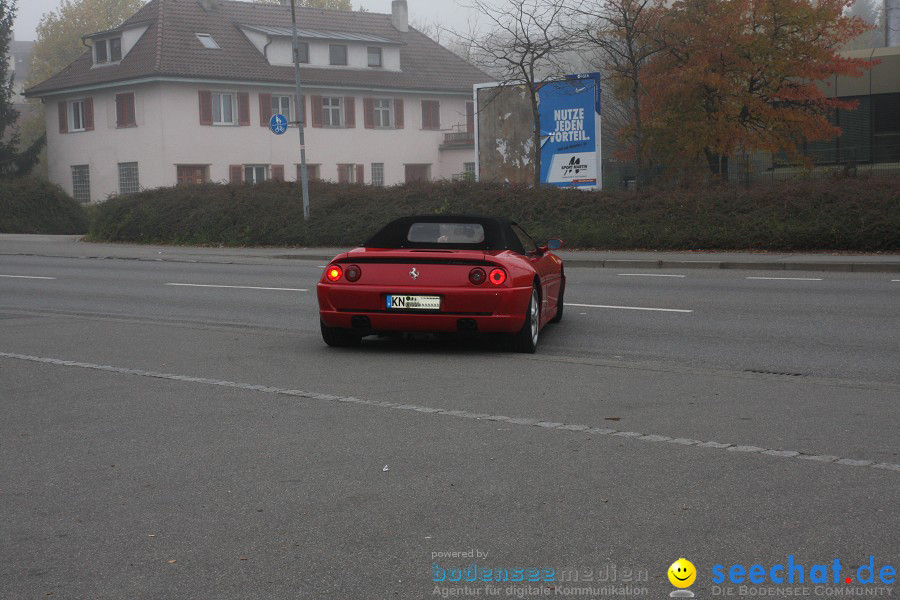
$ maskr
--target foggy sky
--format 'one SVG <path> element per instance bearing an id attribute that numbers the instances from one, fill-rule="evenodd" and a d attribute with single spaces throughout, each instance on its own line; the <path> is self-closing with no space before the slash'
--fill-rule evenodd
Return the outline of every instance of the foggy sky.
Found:
<path id="1" fill-rule="evenodd" d="M 417 21 L 438 22 L 446 27 L 462 31 L 467 29 L 468 20 L 474 16 L 468 9 L 460 7 L 460 0 L 408 0 L 411 21 Z M 14 28 L 16 39 L 21 40 L 34 40 L 36 27 L 41 17 L 45 13 L 56 9 L 59 5 L 59 0 L 18 0 L 18 12 Z M 385 13 L 391 13 L 391 0 L 352 0 L 353 9 L 363 7 L 372 12 Z"/>

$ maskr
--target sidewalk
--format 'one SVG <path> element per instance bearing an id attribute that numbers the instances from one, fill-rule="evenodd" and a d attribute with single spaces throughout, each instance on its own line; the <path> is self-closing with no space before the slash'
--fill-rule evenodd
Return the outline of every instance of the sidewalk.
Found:
<path id="1" fill-rule="evenodd" d="M 888 255 L 765 253 L 735 252 L 659 252 L 637 251 L 559 251 L 558 255 L 563 259 L 568 267 L 655 269 L 726 269 L 792 271 L 892 272 L 900 272 L 900 254 Z M 295 260 L 316 261 L 322 264 L 346 249 L 336 248 L 232 248 L 89 243 L 79 241 L 79 236 L 56 236 L 0 234 L 0 256 L 15 255 L 184 262 L 235 263 L 245 264 L 278 262 Z"/>

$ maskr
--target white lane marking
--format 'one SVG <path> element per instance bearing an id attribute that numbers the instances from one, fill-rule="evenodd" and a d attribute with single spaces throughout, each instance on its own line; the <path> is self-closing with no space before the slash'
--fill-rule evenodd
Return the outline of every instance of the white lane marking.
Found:
<path id="1" fill-rule="evenodd" d="M 10 275 L 0 275 L 0 278 L 8 278 L 25 279 L 48 280 L 54 280 L 57 278 L 53 277 L 30 276 Z"/>
<path id="2" fill-rule="evenodd" d="M 658 277 L 681 278 L 685 278 L 687 275 L 662 274 L 655 274 L 633 273 L 619 273 L 618 276 L 649 277 Z"/>
<path id="3" fill-rule="evenodd" d="M 823 281 L 823 278 L 806 278 L 784 277 L 746 277 L 746 279 L 751 280 L 775 280 L 798 281 Z"/>
<path id="4" fill-rule="evenodd" d="M 569 424 L 548 420 L 514 417 L 397 403 L 367 400 L 352 397 L 338 396 L 258 385 L 133 369 L 11 353 L 0 352 L 0 357 L 30 362 L 48 364 L 160 379 L 171 380 L 240 389 L 244 390 L 324 401 L 356 404 L 373 407 L 412 411 L 428 414 L 437 414 L 459 418 L 492 421 L 524 426 L 529 426 L 595 435 L 608 435 L 654 443 L 669 443 L 713 450 L 723 450 L 735 454 L 757 453 L 771 457 L 801 459 L 855 467 L 867 467 L 900 473 L 900 464 L 878 463 L 868 460 L 859 460 L 829 455 L 806 454 L 792 450 L 771 449 L 763 447 L 684 438 L 592 427 L 580 424 Z"/>
<path id="5" fill-rule="evenodd" d="M 590 308 L 613 309 L 644 311 L 673 312 L 676 313 L 692 313 L 694 310 L 656 308 L 637 307 L 623 306 L 601 305 L 584 304 L 568 303 L 564 303 L 565 306 L 569 306 Z"/>
<path id="6" fill-rule="evenodd" d="M 900 282 L 900 280 L 890 280 L 893 282 Z"/>
<path id="7" fill-rule="evenodd" d="M 273 287 L 238 286 L 220 285 L 194 284 L 173 283 L 167 283 L 164 285 L 171 286 L 186 287 L 209 288 L 243 289 L 254 290 L 284 291 L 297 292 L 308 292 L 308 289 L 279 288 Z"/>

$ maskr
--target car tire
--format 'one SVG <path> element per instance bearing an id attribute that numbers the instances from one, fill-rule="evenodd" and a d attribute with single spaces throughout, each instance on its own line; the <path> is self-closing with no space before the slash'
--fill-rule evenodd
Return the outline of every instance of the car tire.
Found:
<path id="1" fill-rule="evenodd" d="M 533 286 L 531 297 L 525 316 L 525 322 L 519 332 L 511 336 L 510 343 L 510 348 L 513 352 L 535 354 L 539 335 L 540 323 L 540 302 L 537 286 Z"/>
<path id="2" fill-rule="evenodd" d="M 557 310 L 556 314 L 550 322 L 555 324 L 560 322 L 563 318 L 564 306 L 565 280 L 563 278 L 557 301 Z"/>
<path id="3" fill-rule="evenodd" d="M 353 347 L 359 345 L 362 336 L 355 334 L 350 330 L 339 328 L 334 328 L 326 326 L 324 322 L 320 320 L 321 333 L 324 341 L 329 347 Z"/>

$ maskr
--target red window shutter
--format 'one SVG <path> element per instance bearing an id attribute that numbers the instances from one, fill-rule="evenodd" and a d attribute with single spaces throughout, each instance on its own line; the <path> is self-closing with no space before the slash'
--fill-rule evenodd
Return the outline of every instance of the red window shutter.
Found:
<path id="1" fill-rule="evenodd" d="M 398 98 L 394 100 L 394 120 L 395 128 L 400 129 L 404 129 L 404 102 L 402 98 Z"/>
<path id="2" fill-rule="evenodd" d="M 281 181 L 282 183 L 285 179 L 284 165 L 272 165 L 272 179 L 276 181 Z"/>
<path id="3" fill-rule="evenodd" d="M 349 183 L 349 171 L 350 165 L 338 164 L 338 183 Z"/>
<path id="4" fill-rule="evenodd" d="M 374 98 L 363 98 L 364 116 L 364 127 L 368 129 L 372 129 L 375 127 L 374 118 Z"/>
<path id="5" fill-rule="evenodd" d="M 422 100 L 422 129 L 440 129 L 439 109 L 439 105 L 438 101 Z"/>
<path id="6" fill-rule="evenodd" d="M 135 108 L 134 93 L 127 94 L 118 94 L 115 96 L 116 106 L 117 128 L 123 128 L 135 126 Z"/>
<path id="7" fill-rule="evenodd" d="M 474 133 L 475 128 L 474 115 L 474 102 L 466 102 L 466 117 L 467 133 Z"/>
<path id="8" fill-rule="evenodd" d="M 344 101 L 345 121 L 345 126 L 348 128 L 356 128 L 355 115 L 355 97 L 345 97 Z"/>
<path id="9" fill-rule="evenodd" d="M 245 92 L 239 92 L 237 95 L 239 126 L 248 126 L 251 124 L 250 111 L 250 106 L 249 93 Z"/>
<path id="10" fill-rule="evenodd" d="M 312 127 L 317 128 L 323 127 L 323 104 L 321 96 L 313 95 L 311 98 L 312 122 Z"/>
<path id="11" fill-rule="evenodd" d="M 242 183 L 243 179 L 243 169 L 242 165 L 231 165 L 229 168 L 229 173 L 230 183 L 235 184 Z"/>
<path id="12" fill-rule="evenodd" d="M 259 93 L 260 126 L 264 127 L 268 127 L 272 116 L 272 94 Z"/>
<path id="13" fill-rule="evenodd" d="M 89 131 L 94 130 L 94 121 L 93 98 L 86 98 L 84 101 L 84 126 L 85 130 Z"/>
<path id="14" fill-rule="evenodd" d="M 116 110 L 116 124 L 117 128 L 122 128 L 127 126 L 127 116 L 125 102 L 125 94 L 118 94 L 115 96 Z"/>
<path id="15" fill-rule="evenodd" d="M 213 120 L 212 101 L 211 92 L 207 91 L 199 91 L 199 120 L 201 125 L 213 125 Z"/>
<path id="16" fill-rule="evenodd" d="M 68 132 L 68 124 L 67 119 L 68 107 L 68 103 L 64 101 L 58 102 L 59 129 L 60 134 L 64 134 Z"/>
<path id="17" fill-rule="evenodd" d="M 356 183 L 363 184 L 365 181 L 364 165 L 356 165 Z"/>
<path id="18" fill-rule="evenodd" d="M 136 116 L 135 101 L 135 97 L 134 93 L 126 94 L 126 111 L 127 123 L 131 126 L 136 126 Z"/>

